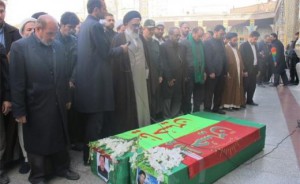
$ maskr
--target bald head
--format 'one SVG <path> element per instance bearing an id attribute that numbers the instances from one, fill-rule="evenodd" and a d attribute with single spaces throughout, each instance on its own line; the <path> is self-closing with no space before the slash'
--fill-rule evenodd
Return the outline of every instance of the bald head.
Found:
<path id="1" fill-rule="evenodd" d="M 45 28 L 49 25 L 54 25 L 58 26 L 58 22 L 55 19 L 55 18 L 50 15 L 46 14 L 45 15 L 41 15 L 37 20 L 37 24 L 36 26 L 41 28 Z"/>
<path id="2" fill-rule="evenodd" d="M 39 17 L 37 21 L 35 34 L 40 40 L 40 41 L 46 45 L 51 45 L 51 44 L 54 40 L 57 32 L 58 30 L 58 22 L 51 16 L 47 14 L 48 15 L 43 15 Z"/>

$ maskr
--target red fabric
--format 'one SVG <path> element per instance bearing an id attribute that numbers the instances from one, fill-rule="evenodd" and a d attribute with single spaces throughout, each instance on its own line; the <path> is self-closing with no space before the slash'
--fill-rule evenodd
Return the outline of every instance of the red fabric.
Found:
<path id="1" fill-rule="evenodd" d="M 211 167 L 227 160 L 235 155 L 242 150 L 250 145 L 256 141 L 260 139 L 260 133 L 258 128 L 240 125 L 233 123 L 223 121 L 216 124 L 200 130 L 191 134 L 182 137 L 177 139 L 174 142 L 161 145 L 163 147 L 171 149 L 175 147 L 179 147 L 183 148 L 189 152 L 195 153 L 199 156 L 200 160 L 198 160 L 190 156 L 185 156 L 183 163 L 189 167 L 189 173 L 190 179 L 197 175 L 201 171 Z"/>

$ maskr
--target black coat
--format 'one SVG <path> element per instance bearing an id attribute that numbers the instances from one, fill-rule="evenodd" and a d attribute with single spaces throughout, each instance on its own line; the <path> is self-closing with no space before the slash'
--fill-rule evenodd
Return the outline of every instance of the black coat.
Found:
<path id="1" fill-rule="evenodd" d="M 191 55 L 191 51 L 184 45 L 180 43 L 179 42 L 177 46 L 173 44 L 171 40 L 167 40 L 167 41 L 160 45 L 160 59 L 162 63 L 163 69 L 163 78 L 164 78 L 162 86 L 163 90 L 162 94 L 164 98 L 179 97 L 183 96 L 184 90 L 184 84 L 185 80 L 191 80 L 191 77 L 193 73 L 193 65 Z M 170 87 L 169 88 L 168 82 L 172 80 L 172 79 L 176 79 L 174 86 Z"/>
<path id="2" fill-rule="evenodd" d="M 18 29 L 6 23 L 5 22 L 3 26 L 4 30 L 5 46 L 6 50 L 6 54 L 9 53 L 12 43 L 17 40 L 21 38 L 21 36 Z"/>
<path id="3" fill-rule="evenodd" d="M 119 33 L 113 38 L 112 43 L 112 47 L 110 53 L 113 59 L 112 61 L 113 69 L 113 80 L 114 88 L 115 106 L 115 110 L 113 113 L 113 118 L 111 126 L 111 134 L 116 134 L 135 129 L 139 127 L 138 123 L 136 99 L 135 94 L 132 74 L 130 61 L 128 53 L 124 53 L 120 46 L 127 43 L 125 33 Z"/>
<path id="4" fill-rule="evenodd" d="M 275 47 L 276 49 L 276 55 L 274 63 L 275 61 L 277 64 L 277 66 L 275 68 L 275 72 L 281 74 L 279 73 L 285 72 L 286 66 L 284 51 L 284 47 L 282 43 L 277 39 L 277 40 L 272 41 L 272 47 Z"/>
<path id="5" fill-rule="evenodd" d="M 205 59 L 206 73 L 209 75 L 213 73 L 217 76 L 225 75 L 227 72 L 227 64 L 225 51 L 225 47 L 223 42 L 224 41 L 213 38 L 203 43 L 205 44 L 204 45 Z"/>
<path id="6" fill-rule="evenodd" d="M 81 25 L 79 34 L 78 39 L 78 57 L 75 74 L 75 107 L 79 112 L 86 113 L 93 113 L 106 111 L 110 111 L 114 110 L 114 106 L 112 72 L 111 63 L 109 58 L 109 54 L 110 44 L 104 32 L 104 28 L 95 17 L 89 15 L 86 19 Z"/>
<path id="7" fill-rule="evenodd" d="M 244 72 L 252 73 L 252 72 L 254 68 L 254 56 L 250 43 L 247 41 L 241 44 L 239 49 L 240 49 L 241 56 L 244 63 Z M 259 55 L 258 52 L 257 45 L 255 45 L 256 50 L 257 62 L 257 67 L 261 66 L 260 65 Z"/>
<path id="8" fill-rule="evenodd" d="M 74 75 L 75 71 L 74 71 L 77 61 L 77 39 L 76 37 L 72 35 L 68 36 L 63 36 L 60 31 L 57 34 L 56 39 L 61 42 L 64 47 L 64 52 L 66 60 L 68 64 L 68 70 L 67 72 L 69 76 L 71 81 L 75 83 Z"/>
<path id="9" fill-rule="evenodd" d="M 25 148 L 27 152 L 35 154 L 44 155 L 52 154 L 66 149 L 68 141 L 68 137 L 66 115 L 66 105 L 69 101 L 69 96 L 68 77 L 66 72 L 67 64 L 65 61 L 63 49 L 62 45 L 57 41 L 52 44 L 52 46 L 47 46 L 40 42 L 33 33 L 30 37 L 14 42 L 11 49 L 10 56 L 10 81 L 13 110 L 13 114 L 15 118 L 23 116 L 27 117 L 27 123 L 23 125 L 24 138 Z"/>

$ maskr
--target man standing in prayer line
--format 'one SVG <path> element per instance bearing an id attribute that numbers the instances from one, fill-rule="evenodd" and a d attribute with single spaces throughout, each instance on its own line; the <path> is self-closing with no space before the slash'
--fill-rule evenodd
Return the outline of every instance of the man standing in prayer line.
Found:
<path id="1" fill-rule="evenodd" d="M 245 99 L 243 85 L 244 71 L 243 62 L 240 53 L 238 49 L 238 37 L 237 33 L 230 32 L 226 34 L 226 39 L 228 40 L 228 44 L 225 47 L 226 54 L 227 60 L 228 76 L 226 77 L 224 91 L 222 99 L 222 105 L 225 109 L 230 110 L 235 110 L 239 109 L 242 105 L 245 105 Z"/>
<path id="2" fill-rule="evenodd" d="M 120 50 L 117 52 L 115 51 L 112 56 L 113 58 L 113 82 L 114 86 L 115 108 L 113 115 L 113 124 L 112 126 L 114 135 L 115 134 L 145 126 L 150 125 L 150 115 L 147 85 L 147 80 L 149 77 L 149 63 L 147 63 L 145 52 L 146 50 L 140 37 L 139 30 L 140 30 L 141 16 L 139 12 L 135 11 L 130 11 L 123 17 L 123 23 L 126 27 L 125 33 L 120 33 L 113 38 L 112 45 L 112 50 Z"/>
<path id="3" fill-rule="evenodd" d="M 181 43 L 186 45 L 189 49 L 191 52 L 192 61 L 193 67 L 193 72 L 191 76 L 191 91 L 189 94 L 187 88 L 185 90 L 186 95 L 188 95 L 186 99 L 183 103 L 186 103 L 185 108 L 190 110 L 191 106 L 191 96 L 193 93 L 193 112 L 197 112 L 200 111 L 200 106 L 204 99 L 204 84 L 206 79 L 205 66 L 205 62 L 204 47 L 203 43 L 201 39 L 203 35 L 204 31 L 202 27 L 197 27 L 193 29 L 191 34 L 189 34 L 187 40 L 182 42 Z"/>
<path id="4" fill-rule="evenodd" d="M 68 69 L 67 74 L 69 78 L 69 83 L 71 90 L 71 102 L 74 102 L 75 74 L 74 70 L 77 62 L 77 38 L 73 35 L 75 34 L 77 25 L 79 25 L 80 21 L 76 14 L 72 12 L 66 12 L 62 14 L 60 21 L 60 26 L 58 34 L 57 33 L 56 39 L 62 43 L 64 47 L 65 51 L 66 62 L 68 63 Z M 72 106 L 68 111 L 68 123 L 71 146 L 72 150 L 82 150 L 82 146 L 83 138 L 83 133 L 82 131 L 83 127 L 82 122 L 79 121 L 79 115 Z"/>
<path id="5" fill-rule="evenodd" d="M 8 115 L 6 114 L 11 111 L 10 92 L 8 77 L 8 63 L 5 49 L 4 45 L 0 43 L 0 66 L 1 64 L 0 71 L 0 87 L 1 87 L 0 91 L 0 95 L 2 111 L 0 113 L 0 184 L 5 184 L 9 183 L 9 179 L 4 170 L 4 164 L 3 157 L 6 145 L 6 138 L 5 125 L 3 117 L 4 115 Z"/>
<path id="6" fill-rule="evenodd" d="M 67 108 L 70 102 L 69 95 L 69 79 L 66 74 L 67 64 L 65 61 L 63 45 L 55 40 L 58 29 L 58 24 L 56 20 L 49 15 L 41 15 L 37 21 L 35 32 L 30 37 L 14 42 L 11 49 L 10 56 L 10 77 L 11 95 L 13 107 L 13 114 L 17 122 L 23 124 L 24 142 L 31 168 L 29 180 L 32 184 L 41 184 L 45 182 L 47 164 L 46 160 L 50 159 L 54 169 L 54 174 L 69 180 L 78 180 L 80 175 L 70 170 L 70 159 L 68 151 L 68 147 L 69 141 L 68 137 L 67 116 Z"/>
<path id="7" fill-rule="evenodd" d="M 258 106 L 258 104 L 253 101 L 253 97 L 255 92 L 256 86 L 256 80 L 258 75 L 260 75 L 260 71 L 259 64 L 260 63 L 259 58 L 257 46 L 257 41 L 260 36 L 260 34 L 256 31 L 252 31 L 254 32 L 251 32 L 247 41 L 241 44 L 239 49 L 240 49 L 241 56 L 244 63 L 244 70 L 245 74 L 244 83 L 244 91 L 246 94 L 246 103 L 247 105 Z"/>
<path id="8" fill-rule="evenodd" d="M 163 99 L 164 106 L 163 104 L 163 115 L 165 119 L 173 118 L 179 115 L 181 111 L 182 100 L 184 93 L 184 82 L 191 80 L 191 76 L 193 73 L 193 66 L 190 52 L 186 46 L 178 42 L 180 38 L 180 29 L 176 27 L 169 28 L 169 38 L 166 42 L 161 45 L 160 50 L 161 61 L 163 64 L 163 83 L 162 88 L 164 101 Z"/>
<path id="9" fill-rule="evenodd" d="M 98 22 L 102 17 L 102 20 L 107 12 L 104 0 L 89 0 L 87 3 L 87 9 L 89 14 L 86 19 L 81 25 L 78 37 L 78 51 L 77 49 L 78 56 L 75 74 L 75 89 L 74 108 L 81 113 L 82 122 L 85 127 L 84 131 L 85 137 L 85 142 L 83 158 L 85 165 L 89 164 L 88 160 L 89 156 L 89 152 L 88 143 L 104 137 L 103 127 L 104 127 L 106 123 L 105 119 L 114 109 L 113 85 L 111 64 L 109 56 L 110 43 L 105 34 L 103 26 Z"/>
<path id="10" fill-rule="evenodd" d="M 149 62 L 148 60 L 149 66 L 149 74 L 150 76 L 148 80 L 148 93 L 150 101 L 150 113 L 152 118 L 151 122 L 157 122 L 162 112 L 161 85 L 163 79 L 162 78 L 162 65 L 160 59 L 159 48 L 160 50 L 159 42 L 153 39 L 154 32 L 155 26 L 155 21 L 151 19 L 149 19 L 145 21 L 143 28 L 143 38 L 142 40 L 147 51 Z"/>
<path id="11" fill-rule="evenodd" d="M 223 38 L 225 34 L 225 27 L 221 25 L 217 25 L 214 29 L 214 33 L 213 38 L 205 42 L 204 42 L 206 69 L 207 78 L 205 84 L 205 92 L 204 107 L 204 111 L 217 113 L 222 114 L 226 113 L 220 109 L 221 101 L 224 88 L 224 81 L 227 74 L 227 65 L 225 49 Z"/>

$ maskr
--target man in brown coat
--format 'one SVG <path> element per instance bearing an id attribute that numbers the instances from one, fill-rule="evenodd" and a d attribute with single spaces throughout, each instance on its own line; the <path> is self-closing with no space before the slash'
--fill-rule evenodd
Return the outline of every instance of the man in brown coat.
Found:
<path id="1" fill-rule="evenodd" d="M 243 73 L 244 68 L 241 56 L 239 51 L 237 47 L 238 40 L 238 36 L 237 33 L 227 33 L 226 38 L 226 39 L 230 41 L 228 43 L 225 47 L 226 56 L 227 60 L 227 64 L 228 74 L 225 83 L 224 91 L 222 99 L 222 106 L 226 109 L 230 110 L 234 109 L 238 109 L 243 105 L 245 105 L 245 101 L 243 85 L 243 78 L 245 75 L 244 71 Z"/>

